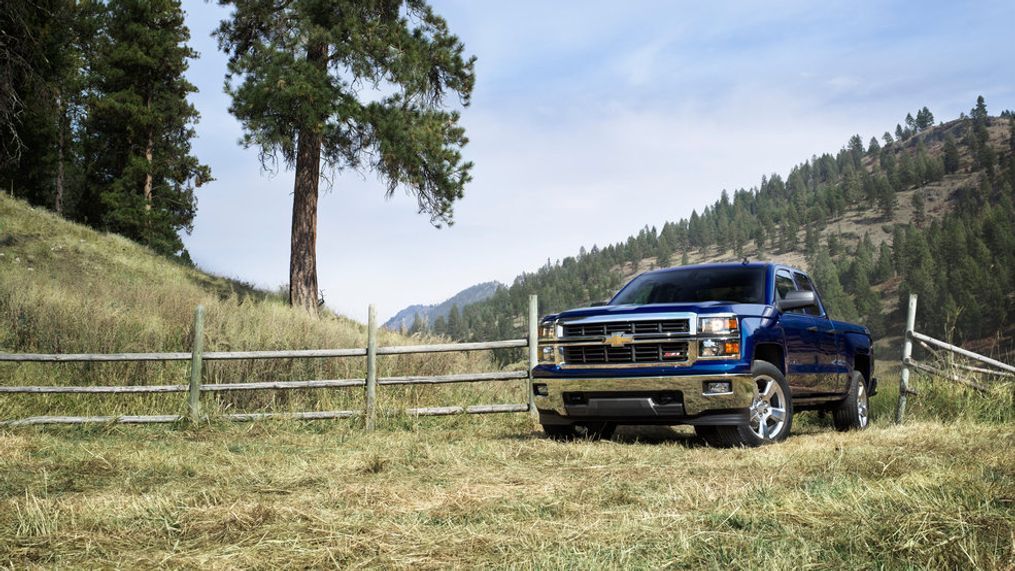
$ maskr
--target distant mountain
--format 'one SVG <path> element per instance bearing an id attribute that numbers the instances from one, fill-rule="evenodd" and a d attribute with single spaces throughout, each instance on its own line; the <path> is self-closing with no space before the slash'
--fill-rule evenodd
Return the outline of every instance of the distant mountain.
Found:
<path id="1" fill-rule="evenodd" d="M 398 312 L 384 324 L 385 328 L 393 331 L 408 330 L 412 325 L 417 313 L 427 324 L 433 324 L 438 317 L 447 318 L 454 305 L 461 309 L 468 305 L 487 300 L 494 295 L 497 291 L 506 286 L 496 281 L 491 281 L 471 286 L 439 304 L 429 305 L 412 305 Z"/>

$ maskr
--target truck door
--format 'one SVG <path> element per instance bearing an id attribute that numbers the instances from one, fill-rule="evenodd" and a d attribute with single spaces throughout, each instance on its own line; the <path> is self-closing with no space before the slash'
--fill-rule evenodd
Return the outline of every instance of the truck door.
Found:
<path id="1" fill-rule="evenodd" d="M 848 370 L 848 366 L 843 357 L 842 345 L 839 332 L 835 328 L 822 303 L 818 292 L 809 277 L 799 272 L 794 272 L 795 281 L 799 290 L 814 292 L 818 302 L 816 306 L 805 308 L 804 311 L 811 320 L 808 329 L 816 331 L 819 355 L 818 360 L 818 367 L 815 392 L 823 394 L 840 393 Z"/>
<path id="2" fill-rule="evenodd" d="M 782 313 L 780 320 L 786 342 L 786 353 L 787 381 L 793 395 L 800 396 L 812 395 L 819 391 L 819 373 L 821 368 L 820 337 L 812 322 L 813 318 L 805 313 L 803 308 Z M 796 290 L 797 288 L 789 271 L 780 269 L 776 274 L 776 299 L 781 300 L 787 292 Z"/>

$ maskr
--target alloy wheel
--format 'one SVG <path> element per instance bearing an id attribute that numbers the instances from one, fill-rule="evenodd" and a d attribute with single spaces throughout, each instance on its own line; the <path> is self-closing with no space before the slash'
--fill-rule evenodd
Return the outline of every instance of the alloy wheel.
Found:
<path id="1" fill-rule="evenodd" d="M 773 440 L 779 437 L 784 429 L 787 415 L 786 410 L 786 397 L 782 388 L 776 380 L 764 375 L 755 378 L 758 388 L 754 396 L 754 400 L 750 408 L 750 428 L 760 438 L 766 440 Z"/>
<path id="2" fill-rule="evenodd" d="M 857 396 L 857 409 L 860 428 L 865 428 L 869 422 L 869 413 L 868 409 L 869 405 L 868 398 L 865 388 L 865 384 L 861 381 L 858 385 Z"/>

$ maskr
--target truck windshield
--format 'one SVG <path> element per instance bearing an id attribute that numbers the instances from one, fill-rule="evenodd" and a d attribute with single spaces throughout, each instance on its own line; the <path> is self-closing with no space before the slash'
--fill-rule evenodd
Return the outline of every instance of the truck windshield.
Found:
<path id="1" fill-rule="evenodd" d="M 636 278 L 624 288 L 611 300 L 610 305 L 632 304 L 687 303 L 718 301 L 741 303 L 765 303 L 765 269 L 761 267 L 720 267 L 722 268 L 679 269 L 665 272 L 644 274 Z"/>

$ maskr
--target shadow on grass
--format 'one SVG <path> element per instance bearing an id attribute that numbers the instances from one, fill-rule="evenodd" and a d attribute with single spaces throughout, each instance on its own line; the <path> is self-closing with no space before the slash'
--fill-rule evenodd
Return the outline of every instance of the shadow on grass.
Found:
<path id="1" fill-rule="evenodd" d="M 612 438 L 605 442 L 623 445 L 677 445 L 687 448 L 699 448 L 706 447 L 705 442 L 694 433 L 692 427 L 680 427 L 649 425 L 624 425 L 618 427 Z M 498 435 L 497 439 L 518 441 L 551 440 L 546 434 L 539 429 L 528 431 Z M 578 438 L 575 442 L 580 442 L 584 439 Z"/>

